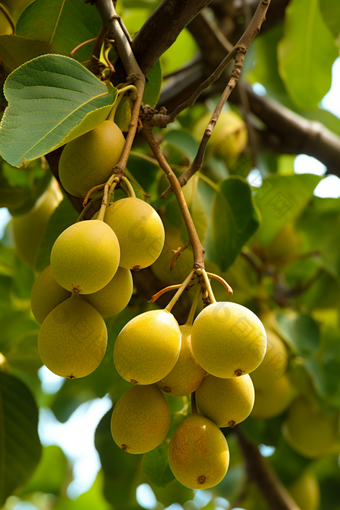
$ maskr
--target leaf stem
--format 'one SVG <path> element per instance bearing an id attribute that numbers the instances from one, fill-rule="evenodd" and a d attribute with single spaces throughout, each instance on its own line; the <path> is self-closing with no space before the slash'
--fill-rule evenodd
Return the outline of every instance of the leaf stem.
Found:
<path id="1" fill-rule="evenodd" d="M 226 289 L 228 293 L 228 294 L 232 295 L 233 294 L 233 290 L 229 284 L 221 277 L 220 276 L 213 273 L 207 272 L 207 276 L 216 280 L 220 282 Z"/>
<path id="2" fill-rule="evenodd" d="M 195 272 L 195 269 L 192 269 L 191 271 L 179 288 L 176 293 L 168 304 L 164 309 L 166 311 L 171 312 L 172 309 L 192 279 L 193 276 Z"/>
<path id="3" fill-rule="evenodd" d="M 120 179 L 124 182 L 128 189 L 128 193 L 130 197 L 135 198 L 136 198 L 136 196 L 133 188 L 131 184 L 128 179 L 124 176 Z"/>

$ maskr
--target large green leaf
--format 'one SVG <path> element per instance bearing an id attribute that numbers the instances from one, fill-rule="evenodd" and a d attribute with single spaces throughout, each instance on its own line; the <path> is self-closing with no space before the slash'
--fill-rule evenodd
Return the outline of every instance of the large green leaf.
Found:
<path id="1" fill-rule="evenodd" d="M 258 228 L 260 221 L 252 199 L 250 186 L 243 178 L 236 176 L 231 176 L 223 181 L 217 186 L 212 205 L 212 223 L 210 228 L 208 228 L 204 245 L 208 260 L 217 264 L 223 272 L 229 268 L 236 258 L 242 247 L 254 233 Z"/>
<path id="2" fill-rule="evenodd" d="M 38 412 L 37 407 L 32 395 L 28 389 L 20 380 L 13 376 L 5 373 L 0 373 L 0 505 L 2 506 L 9 495 L 16 489 L 24 484 L 32 474 L 40 459 L 41 453 L 41 446 L 37 430 L 38 424 Z"/>
<path id="3" fill-rule="evenodd" d="M 263 180 L 262 186 L 255 189 L 255 201 L 262 215 L 262 224 L 257 236 L 262 244 L 268 244 L 286 223 L 299 215 L 312 197 L 314 189 L 320 181 L 321 177 L 310 174 L 304 174 L 300 175 L 273 175 Z"/>
<path id="4" fill-rule="evenodd" d="M 119 510 L 136 510 L 141 508 L 136 501 L 136 474 L 139 467 L 141 457 L 138 455 L 132 455 L 121 450 L 115 443 L 111 435 L 110 426 L 112 412 L 112 408 L 101 420 L 96 430 L 95 437 L 95 446 L 99 454 L 104 475 L 104 497 Z"/>
<path id="5" fill-rule="evenodd" d="M 56 49 L 48 42 L 35 39 L 31 39 L 14 35 L 0 35 L 0 57 L 5 67 L 6 71 L 10 72 L 24 63 L 43 54 L 50 53 L 57 53 Z"/>
<path id="6" fill-rule="evenodd" d="M 276 316 L 279 329 L 281 335 L 298 355 L 304 357 L 308 357 L 314 355 L 318 349 L 320 344 L 320 332 L 317 324 L 308 314 L 299 314 L 295 318 L 283 313 L 278 313 Z"/>
<path id="7" fill-rule="evenodd" d="M 112 506 L 105 500 L 102 489 L 103 483 L 103 476 L 102 471 L 99 471 L 95 481 L 89 490 L 81 494 L 78 498 L 74 500 L 64 497 L 58 499 L 57 503 L 53 506 L 54 510 L 113 510 Z"/>
<path id="8" fill-rule="evenodd" d="M 16 30 L 16 35 L 47 41 L 55 47 L 59 53 L 67 55 L 79 44 L 88 40 L 96 37 L 102 24 L 102 21 L 97 8 L 81 0 L 34 0 L 22 13 L 17 23 Z M 77 51 L 75 57 L 77 60 L 82 61 L 88 60 L 91 56 L 93 44 L 89 44 Z"/>
<path id="9" fill-rule="evenodd" d="M 59 147 L 103 122 L 109 113 L 116 96 L 114 88 L 109 88 L 78 62 L 70 58 L 58 55 L 43 55 L 24 64 L 11 73 L 5 83 L 4 92 L 9 104 L 1 121 L 0 140 L 2 157 L 14 166 L 19 166 L 26 162 L 37 158 Z"/>
<path id="10" fill-rule="evenodd" d="M 147 81 L 144 92 L 143 97 L 143 103 L 148 105 L 151 107 L 155 107 L 158 101 L 160 95 L 162 82 L 162 70 L 161 65 L 158 59 L 155 64 L 152 68 L 147 75 Z"/>
<path id="11" fill-rule="evenodd" d="M 316 108 L 321 100 L 328 91 L 331 85 L 331 68 L 338 54 L 332 35 L 321 15 L 318 0 L 292 0 L 286 10 L 285 20 L 284 37 L 279 45 L 279 71 L 291 98 L 299 107 L 307 109 Z"/>

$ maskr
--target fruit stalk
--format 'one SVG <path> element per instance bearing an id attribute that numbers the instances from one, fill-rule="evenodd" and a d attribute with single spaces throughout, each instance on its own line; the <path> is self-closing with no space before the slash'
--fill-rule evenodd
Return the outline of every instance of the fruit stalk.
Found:
<path id="1" fill-rule="evenodd" d="M 152 128 L 145 126 L 141 132 L 148 143 L 160 165 L 162 169 L 165 173 L 172 187 L 179 205 L 189 235 L 189 239 L 193 249 L 194 257 L 194 269 L 204 269 L 204 257 L 203 259 L 204 250 L 199 239 L 197 232 L 180 186 L 177 178 L 164 156 L 158 143 L 152 131 Z"/>

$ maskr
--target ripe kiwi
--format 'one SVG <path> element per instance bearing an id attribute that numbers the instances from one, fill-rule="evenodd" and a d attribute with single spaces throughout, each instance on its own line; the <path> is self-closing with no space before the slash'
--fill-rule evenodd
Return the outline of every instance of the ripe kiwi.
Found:
<path id="1" fill-rule="evenodd" d="M 247 308 L 241 305 L 229 302 L 216 302 L 202 310 L 193 323 L 191 338 L 193 353 L 199 364 L 209 373 L 217 377 L 224 378 L 236 377 L 250 373 L 258 367 L 262 361 L 266 351 L 266 332 L 259 318 Z"/>
<path id="2" fill-rule="evenodd" d="M 114 348 L 114 363 L 119 374 L 126 380 L 135 384 L 147 385 L 155 383 L 165 377 L 173 368 L 178 358 L 181 344 L 181 334 L 177 321 L 171 313 L 164 310 L 152 310 L 141 314 L 132 319 L 121 331 L 118 336 Z"/>
<path id="3" fill-rule="evenodd" d="M 208 374 L 204 379 L 196 391 L 196 400 L 198 411 L 211 420 L 219 427 L 233 427 L 247 418 L 251 412 L 254 404 L 255 394 L 251 378 L 247 375 L 235 378 L 225 379 L 218 378 Z"/>
<path id="4" fill-rule="evenodd" d="M 157 383 L 157 386 L 169 395 L 176 396 L 184 396 L 193 393 L 200 385 L 206 373 L 204 369 L 199 365 L 193 354 L 191 346 L 191 332 L 192 326 L 186 325 L 181 325 L 180 329 L 182 337 L 181 348 L 178 359 L 174 367 L 167 376 Z"/>
<path id="5" fill-rule="evenodd" d="M 113 411 L 111 422 L 111 432 L 114 440 L 120 448 L 129 453 L 136 454 L 145 453 L 157 447 L 164 439 L 169 429 L 170 425 L 171 416 L 168 404 L 162 392 L 154 385 L 149 385 L 145 386 L 135 386 L 126 391 L 117 403 Z"/>
<path id="6" fill-rule="evenodd" d="M 106 182 L 110 176 L 114 167 L 118 162 L 124 147 L 125 139 L 121 131 L 117 125 L 110 120 L 107 120 L 95 128 L 69 142 L 65 147 L 60 158 L 59 165 L 59 176 L 61 183 L 66 191 L 72 195 L 84 198 L 88 191 L 95 186 Z"/>
<path id="7" fill-rule="evenodd" d="M 48 369 L 60 376 L 72 379 L 87 376 L 98 367 L 104 356 L 107 344 L 107 332 L 105 322 L 99 313 L 93 306 L 75 295 L 60 304 L 46 317 L 40 329 L 38 339 L 38 348 L 41 359 Z"/>
<path id="8" fill-rule="evenodd" d="M 51 267 L 49 264 L 38 276 L 34 283 L 31 294 L 31 306 L 32 312 L 36 320 L 41 324 L 42 324 L 48 314 L 62 302 L 71 297 L 71 293 L 58 284 L 52 273 Z"/>
<path id="9" fill-rule="evenodd" d="M 81 297 L 97 309 L 101 315 L 105 318 L 115 315 L 122 311 L 128 304 L 131 298 L 133 290 L 133 281 L 131 271 L 122 267 L 118 267 L 118 269 L 114 276 L 108 284 L 100 290 L 91 294 L 83 294 Z"/>
<path id="10" fill-rule="evenodd" d="M 197 413 L 194 413 L 186 418 L 176 430 L 170 441 L 169 448 L 169 463 L 172 471 L 177 480 L 185 486 L 194 489 L 206 489 L 215 486 L 224 478 L 229 466 L 229 451 L 227 442 L 224 436 L 218 427 L 209 419 Z"/>
<path id="11" fill-rule="evenodd" d="M 132 197 L 119 200 L 111 204 L 106 210 L 104 220 L 112 229 L 116 234 L 121 248 L 120 266 L 129 269 L 138 270 L 150 266 L 159 256 L 163 248 L 165 236 L 163 224 L 157 212 L 146 202 L 137 198 Z"/>
<path id="12" fill-rule="evenodd" d="M 118 240 L 111 228 L 103 222 L 98 220 L 88 220 L 75 223 L 62 232 L 53 245 L 51 253 L 51 268 L 54 276 L 58 283 L 66 289 L 77 294 L 90 294 L 98 291 L 108 284 L 115 274 L 118 268 L 119 263 L 120 251 Z"/>

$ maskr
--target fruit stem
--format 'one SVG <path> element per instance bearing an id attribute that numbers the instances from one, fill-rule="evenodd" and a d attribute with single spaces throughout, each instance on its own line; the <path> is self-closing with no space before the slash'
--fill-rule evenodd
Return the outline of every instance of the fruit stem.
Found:
<path id="1" fill-rule="evenodd" d="M 97 200 L 95 199 L 96 200 L 91 200 L 90 202 L 86 204 L 81 212 L 78 217 L 76 221 L 76 223 L 82 220 L 86 214 L 89 209 L 93 206 L 93 203 Z"/>
<path id="2" fill-rule="evenodd" d="M 108 205 L 108 199 L 109 185 L 105 183 L 104 192 L 101 205 L 97 218 L 97 220 L 102 221 L 104 221 L 105 212 Z"/>
<path id="3" fill-rule="evenodd" d="M 166 307 L 163 309 L 166 311 L 171 312 L 172 309 L 190 282 L 195 272 L 195 268 L 194 270 L 193 268 L 187 277 L 181 285 L 178 290 L 173 297 Z"/>
<path id="4" fill-rule="evenodd" d="M 207 276 L 216 280 L 220 282 L 227 290 L 228 294 L 232 295 L 233 294 L 233 290 L 229 284 L 221 277 L 220 276 L 213 273 L 207 272 Z"/>
<path id="5" fill-rule="evenodd" d="M 133 85 L 129 85 L 121 89 L 117 88 L 117 98 L 112 108 L 111 109 L 110 113 L 106 120 L 108 120 L 114 122 L 114 117 L 120 102 L 123 97 L 125 92 L 128 90 L 132 89 L 134 92 L 132 99 L 134 100 L 136 96 L 137 90 L 135 86 Z"/>
<path id="6" fill-rule="evenodd" d="M 203 299 L 207 304 L 211 304 L 216 302 L 211 286 L 210 281 L 206 272 L 203 268 L 202 270 L 196 270 L 196 274 L 202 277 L 201 283 Z"/>
<path id="7" fill-rule="evenodd" d="M 0 11 L 3 13 L 7 20 L 10 25 L 12 32 L 12 36 L 15 32 L 15 24 L 10 14 L 5 7 L 1 4 L 0 5 Z"/>
<path id="8" fill-rule="evenodd" d="M 200 296 L 201 292 L 201 288 L 199 284 L 198 286 L 189 312 L 188 318 L 185 325 L 187 326 L 191 326 L 193 323 L 194 318 L 196 310 Z"/>
<path id="9" fill-rule="evenodd" d="M 124 176 L 120 179 L 124 182 L 128 189 L 129 196 L 132 198 L 136 198 L 136 196 L 133 188 L 128 179 Z"/>
<path id="10" fill-rule="evenodd" d="M 193 414 L 198 413 L 196 405 L 196 399 L 195 392 L 191 393 L 191 414 Z"/>

